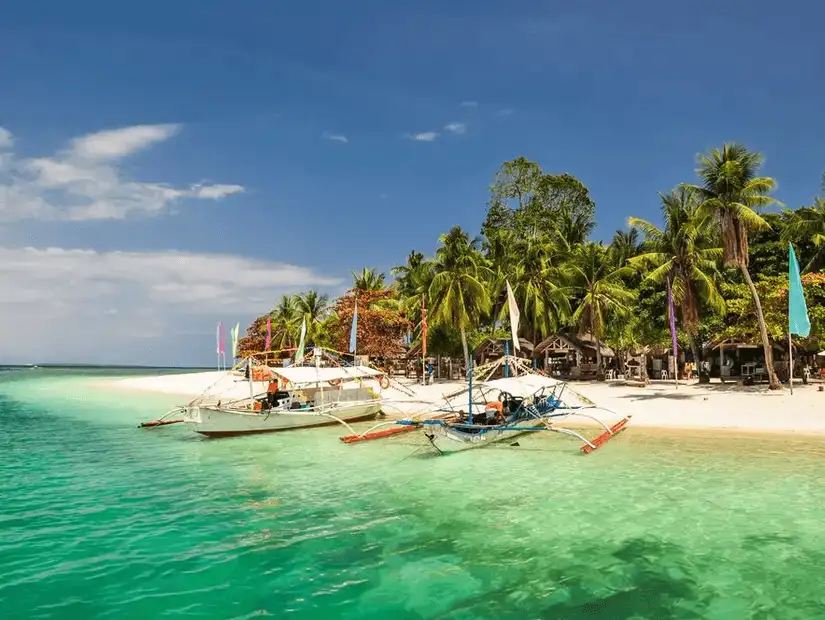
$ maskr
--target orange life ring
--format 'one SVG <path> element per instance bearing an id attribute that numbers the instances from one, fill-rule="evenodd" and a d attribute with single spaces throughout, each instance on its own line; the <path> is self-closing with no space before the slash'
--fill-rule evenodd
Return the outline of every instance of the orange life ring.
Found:
<path id="1" fill-rule="evenodd" d="M 384 375 L 379 378 L 379 386 L 383 389 L 387 389 L 390 385 L 390 380 L 388 376 Z"/>
<path id="2" fill-rule="evenodd" d="M 328 383 L 334 387 L 341 385 L 342 381 L 341 379 L 333 379 L 328 381 Z"/>

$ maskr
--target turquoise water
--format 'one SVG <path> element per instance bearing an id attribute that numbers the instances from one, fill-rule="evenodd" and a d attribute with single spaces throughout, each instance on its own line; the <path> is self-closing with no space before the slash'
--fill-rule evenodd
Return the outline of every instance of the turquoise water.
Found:
<path id="1" fill-rule="evenodd" d="M 207 441 L 178 426 L 139 431 L 135 425 L 166 410 L 174 398 L 119 393 L 101 386 L 101 371 L 82 374 L 39 370 L 0 374 L 0 618 L 336 618 L 405 619 L 604 618 L 808 619 L 825 617 L 825 459 L 825 444 L 814 441 L 658 436 L 632 428 L 597 454 L 584 456 L 565 438 L 537 436 L 520 440 L 520 448 L 503 447 L 435 458 L 413 436 L 347 447 L 339 442 L 336 428 Z"/>

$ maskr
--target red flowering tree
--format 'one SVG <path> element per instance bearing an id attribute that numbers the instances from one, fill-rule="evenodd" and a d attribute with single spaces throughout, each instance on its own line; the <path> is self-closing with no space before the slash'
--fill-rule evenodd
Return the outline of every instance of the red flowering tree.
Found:
<path id="1" fill-rule="evenodd" d="M 349 351 L 350 333 L 356 298 L 358 302 L 357 345 L 357 354 L 378 357 L 390 357 L 399 355 L 404 353 L 403 337 L 410 330 L 411 324 L 407 319 L 394 291 L 390 289 L 374 290 L 350 289 L 346 294 L 338 299 L 334 307 L 338 318 L 335 337 L 338 350 L 344 352 Z"/>

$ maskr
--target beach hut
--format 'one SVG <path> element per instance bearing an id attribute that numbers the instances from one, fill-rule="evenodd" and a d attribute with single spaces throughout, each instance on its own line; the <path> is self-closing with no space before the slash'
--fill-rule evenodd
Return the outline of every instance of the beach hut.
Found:
<path id="1" fill-rule="evenodd" d="M 592 376 L 596 376 L 597 348 L 596 339 L 589 334 L 575 336 L 571 334 L 554 334 L 537 345 L 534 352 L 536 356 L 544 356 L 544 366 L 546 371 L 557 376 L 566 376 L 577 378 Z M 602 343 L 599 343 L 604 368 L 608 368 L 612 365 L 615 354 L 613 350 Z"/>

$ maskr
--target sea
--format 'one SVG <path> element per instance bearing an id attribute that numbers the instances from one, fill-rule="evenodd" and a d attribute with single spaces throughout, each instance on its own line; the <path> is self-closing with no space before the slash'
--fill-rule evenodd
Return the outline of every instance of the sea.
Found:
<path id="1" fill-rule="evenodd" d="M 738 438 L 730 435 L 657 433 L 633 427 L 592 455 L 582 455 L 575 440 L 542 434 L 519 439 L 517 443 L 438 457 L 415 434 L 356 445 L 342 444 L 338 427 L 226 439 L 202 439 L 182 424 L 148 430 L 137 427 L 179 403 L 173 397 L 123 391 L 110 385 L 113 378 L 158 371 L 35 368 L 0 370 L 0 619 L 249 619 L 254 618 L 414 620 L 423 619 L 825 619 L 825 442 L 800 437 Z"/>

